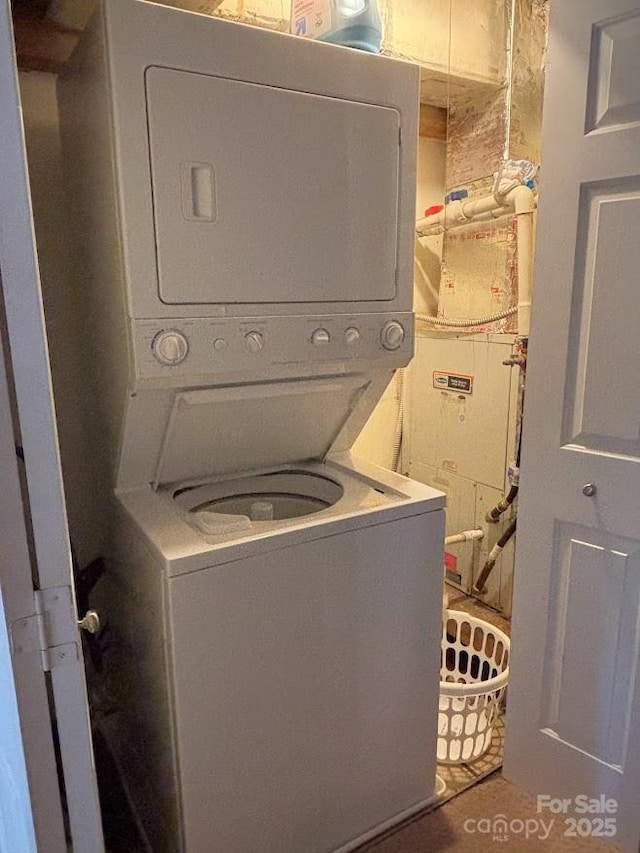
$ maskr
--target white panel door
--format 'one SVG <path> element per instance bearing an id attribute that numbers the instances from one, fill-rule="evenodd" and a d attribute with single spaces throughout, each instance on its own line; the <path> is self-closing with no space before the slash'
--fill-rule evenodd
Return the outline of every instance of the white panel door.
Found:
<path id="1" fill-rule="evenodd" d="M 7 455 L 7 446 L 13 446 L 4 361 L 0 365 L 0 460 L 3 472 L 0 523 L 5 531 L 12 511 L 14 516 L 10 535 L 3 538 L 0 564 L 3 602 L 12 643 L 13 667 L 38 851 L 67 851 L 56 772 L 53 739 L 43 667 L 47 667 L 55 715 L 72 845 L 75 853 L 100 853 L 104 850 L 92 749 L 81 646 L 76 621 L 70 549 L 63 492 L 27 170 L 9 0 L 2 0 L 0 7 L 0 245 L 0 269 L 6 326 L 6 348 L 15 394 L 17 429 L 24 454 L 24 495 L 17 478 L 15 453 Z M 27 521 L 32 547 L 28 548 L 23 499 L 28 507 Z M 40 590 L 37 606 L 32 583 Z M 42 614 L 42 632 L 38 627 L 37 612 Z"/>
<path id="2" fill-rule="evenodd" d="M 399 155 L 399 114 L 395 109 L 152 66 L 146 73 L 147 104 L 160 298 L 167 303 L 263 303 L 372 301 L 394 299 L 396 291 L 396 273 Z"/>
<path id="3" fill-rule="evenodd" d="M 640 0 L 555 0 L 552 5 L 544 120 L 543 181 L 539 218 L 535 302 L 527 383 L 513 623 L 512 677 L 509 692 L 505 776 L 536 794 L 568 798 L 605 795 L 618 801 L 617 811 L 599 817 L 614 817 L 618 827 L 614 842 L 637 852 L 640 839 L 640 675 L 638 671 L 640 638 L 640 295 Z"/>

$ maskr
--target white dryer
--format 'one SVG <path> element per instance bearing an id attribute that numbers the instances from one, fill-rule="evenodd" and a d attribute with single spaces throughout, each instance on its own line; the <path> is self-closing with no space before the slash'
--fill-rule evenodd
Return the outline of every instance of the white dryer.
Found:
<path id="1" fill-rule="evenodd" d="M 87 375 L 96 363 L 95 379 L 85 390 L 103 411 L 96 419 L 108 491 L 101 511 L 111 520 L 108 557 L 111 691 L 119 697 L 116 712 L 102 721 L 152 849 L 193 853 L 317 853 L 349 849 L 425 805 L 434 793 L 443 542 L 443 495 L 351 457 L 348 451 L 396 369 L 408 364 L 413 351 L 412 260 L 419 75 L 412 65 L 134 0 L 110 0 L 100 5 L 59 83 L 61 127 L 84 261 L 82 286 L 87 294 Z"/>

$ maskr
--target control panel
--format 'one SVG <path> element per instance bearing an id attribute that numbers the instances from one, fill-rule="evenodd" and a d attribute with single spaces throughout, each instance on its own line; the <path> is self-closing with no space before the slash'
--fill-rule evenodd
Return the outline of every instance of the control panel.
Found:
<path id="1" fill-rule="evenodd" d="M 224 372 L 262 371 L 272 366 L 320 365 L 324 362 L 350 362 L 354 360 L 389 362 L 391 368 L 408 363 L 413 351 L 413 313 L 379 314 L 274 317 L 268 318 L 197 318 L 172 321 L 141 320 L 133 321 L 133 331 L 137 373 L 142 378 L 197 375 Z"/>

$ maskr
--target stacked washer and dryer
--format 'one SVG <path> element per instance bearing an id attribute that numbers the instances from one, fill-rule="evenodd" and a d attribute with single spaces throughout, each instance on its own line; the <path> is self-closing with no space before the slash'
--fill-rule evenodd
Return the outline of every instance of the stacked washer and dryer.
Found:
<path id="1" fill-rule="evenodd" d="M 413 352 L 412 284 L 418 69 L 408 64 L 135 0 L 108 0 L 99 7 L 59 82 L 60 117 L 70 190 L 76 205 L 88 334 L 98 371 L 92 394 L 99 410 L 96 454 L 104 449 L 111 474 L 108 549 L 109 690 L 118 695 L 117 711 L 102 720 L 151 850 L 196 853 L 308 853 L 347 850 L 426 805 L 434 792 L 443 545 L 443 495 L 350 455 L 349 450 L 397 368 L 407 365 Z"/>

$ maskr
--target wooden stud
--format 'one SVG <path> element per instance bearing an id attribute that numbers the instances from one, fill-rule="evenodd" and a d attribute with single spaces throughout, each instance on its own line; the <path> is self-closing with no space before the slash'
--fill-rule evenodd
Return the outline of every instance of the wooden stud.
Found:
<path id="1" fill-rule="evenodd" d="M 438 140 L 446 140 L 447 136 L 447 110 L 427 104 L 420 104 L 420 115 L 419 132 L 420 136 Z"/>
<path id="2" fill-rule="evenodd" d="M 76 31 L 65 29 L 47 20 L 21 16 L 14 19 L 14 29 L 18 66 L 21 71 L 41 71 L 53 73 L 58 73 L 61 69 L 75 46 L 79 35 Z"/>

